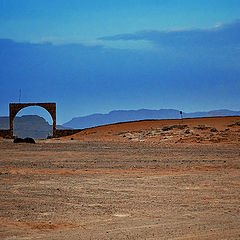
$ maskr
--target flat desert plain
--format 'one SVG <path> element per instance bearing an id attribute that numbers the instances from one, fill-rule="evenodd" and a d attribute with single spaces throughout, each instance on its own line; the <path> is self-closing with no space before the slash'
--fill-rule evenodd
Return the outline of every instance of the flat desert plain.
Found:
<path id="1" fill-rule="evenodd" d="M 34 144 L 21 143 L 16 145 L 9 139 L 0 139 L 0 239 L 111 239 L 240 239 L 240 117 L 217 117 L 213 118 L 185 119 L 181 120 L 153 120 L 116 124 L 84 130 L 72 136 L 56 139 L 39 140 Z"/>

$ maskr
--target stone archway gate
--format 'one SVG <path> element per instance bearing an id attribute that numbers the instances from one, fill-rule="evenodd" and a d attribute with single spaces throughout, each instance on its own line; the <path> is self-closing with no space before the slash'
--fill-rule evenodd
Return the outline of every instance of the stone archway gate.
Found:
<path id="1" fill-rule="evenodd" d="M 47 110 L 51 116 L 53 120 L 53 137 L 57 136 L 56 135 L 56 103 L 10 103 L 9 106 L 9 120 L 10 132 L 10 136 L 13 137 L 13 122 L 15 117 L 20 110 L 27 107 L 32 106 L 39 106 Z"/>

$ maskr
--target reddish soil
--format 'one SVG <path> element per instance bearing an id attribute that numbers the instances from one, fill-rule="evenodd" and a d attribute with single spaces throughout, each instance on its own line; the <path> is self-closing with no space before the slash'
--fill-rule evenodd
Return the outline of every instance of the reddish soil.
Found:
<path id="1" fill-rule="evenodd" d="M 66 139 L 72 138 L 80 140 L 88 140 L 117 141 L 137 141 L 160 144 L 165 143 L 216 143 L 229 143 L 240 143 L 240 117 L 210 117 L 208 118 L 182 119 L 164 120 L 149 120 L 134 122 L 122 123 L 86 129 L 70 137 L 66 137 Z"/>
<path id="2" fill-rule="evenodd" d="M 221 117 L 193 119 L 144 121 L 111 125 L 85 130 L 72 136 L 59 139 L 40 140 L 35 144 L 15 144 L 10 140 L 0 139 L 0 209 L 0 239 L 139 239 L 240 239 L 240 123 L 240 117 Z"/>

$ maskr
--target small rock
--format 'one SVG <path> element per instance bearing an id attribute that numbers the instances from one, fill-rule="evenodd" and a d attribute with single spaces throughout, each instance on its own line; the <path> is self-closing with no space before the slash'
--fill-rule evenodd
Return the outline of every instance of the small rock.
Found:
<path id="1" fill-rule="evenodd" d="M 23 142 L 28 143 L 30 143 L 35 144 L 35 140 L 33 138 L 27 137 L 23 139 Z"/>
<path id="2" fill-rule="evenodd" d="M 211 131 L 212 132 L 216 132 L 219 131 L 215 128 L 211 128 L 210 132 Z"/>
<path id="3" fill-rule="evenodd" d="M 15 138 L 13 142 L 16 143 L 21 143 L 25 141 L 21 138 Z"/>

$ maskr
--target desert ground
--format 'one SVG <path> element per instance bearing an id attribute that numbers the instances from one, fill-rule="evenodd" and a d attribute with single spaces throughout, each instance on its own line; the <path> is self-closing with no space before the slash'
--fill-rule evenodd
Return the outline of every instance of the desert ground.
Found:
<path id="1" fill-rule="evenodd" d="M 240 239 L 240 117 L 217 117 L 215 118 L 206 118 L 175 120 L 153 120 L 116 124 L 88 129 L 71 136 L 55 139 L 39 140 L 34 144 L 20 143 L 15 145 L 11 139 L 0 139 L 0 239 L 42 239 L 169 239 Z"/>

